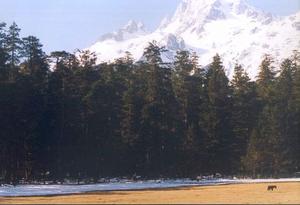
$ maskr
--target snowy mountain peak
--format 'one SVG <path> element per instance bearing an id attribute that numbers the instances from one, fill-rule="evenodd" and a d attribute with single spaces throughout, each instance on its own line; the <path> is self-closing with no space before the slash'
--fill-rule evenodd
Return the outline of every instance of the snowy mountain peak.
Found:
<path id="1" fill-rule="evenodd" d="M 214 8 L 215 9 L 220 9 L 224 11 L 229 9 L 232 10 L 236 8 L 237 7 L 246 7 L 248 6 L 244 0 L 183 0 L 180 5 L 177 11 L 179 13 L 188 11 L 194 13 L 201 13 L 204 11 L 206 11 Z"/>
<path id="2" fill-rule="evenodd" d="M 133 38 L 135 38 L 141 35 L 145 35 L 147 32 L 143 23 L 141 22 L 137 22 L 133 20 L 130 20 L 127 24 L 117 31 L 115 32 L 106 34 L 100 37 L 99 41 L 105 41 L 109 40 L 122 41 Z"/>
<path id="3" fill-rule="evenodd" d="M 125 31 L 129 33 L 133 33 L 143 31 L 145 32 L 145 27 L 143 23 L 141 22 L 137 22 L 133 20 L 131 20 L 123 27 L 123 31 Z"/>
<path id="4" fill-rule="evenodd" d="M 203 5 L 204 7 L 217 4 L 221 5 L 228 4 L 233 5 L 246 4 L 245 0 L 182 0 L 182 3 L 190 5 Z"/>
<path id="5" fill-rule="evenodd" d="M 152 40 L 157 41 L 161 46 L 165 46 L 169 51 L 164 59 L 172 60 L 177 50 L 188 50 L 198 52 L 200 62 L 203 66 L 208 65 L 215 54 L 219 53 L 223 60 L 226 71 L 230 78 L 233 74 L 234 66 L 236 62 L 242 64 L 252 79 L 256 77 L 262 58 L 265 54 L 270 54 L 278 61 L 277 64 L 284 58 L 290 57 L 291 54 L 300 47 L 300 12 L 290 16 L 282 17 L 277 17 L 249 5 L 246 0 L 182 0 L 172 17 L 164 19 L 156 30 L 150 33 L 146 32 L 143 24 L 139 22 L 130 21 L 123 27 L 116 32 L 104 35 L 99 41 L 89 48 L 98 55 L 99 62 L 112 60 L 123 56 L 126 51 L 131 52 L 136 60 L 140 60 L 144 49 Z"/>
<path id="6" fill-rule="evenodd" d="M 177 18 L 192 18 L 192 19 L 196 18 L 200 20 L 213 20 L 229 18 L 233 15 L 239 15 L 244 14 L 251 17 L 265 16 L 266 14 L 258 9 L 251 6 L 244 0 L 183 0 L 177 10 L 173 20 Z"/>
<path id="7" fill-rule="evenodd" d="M 243 16 L 254 19 L 258 21 L 261 21 L 267 24 L 273 20 L 273 16 L 263 12 L 247 4 L 245 0 L 182 0 L 176 11 L 174 16 L 166 23 L 164 19 L 164 23 L 160 25 L 159 29 L 165 29 L 169 33 L 174 33 L 180 35 L 188 30 L 195 32 L 198 34 L 202 32 L 205 24 L 214 21 L 230 19 L 235 19 L 239 16 Z"/>

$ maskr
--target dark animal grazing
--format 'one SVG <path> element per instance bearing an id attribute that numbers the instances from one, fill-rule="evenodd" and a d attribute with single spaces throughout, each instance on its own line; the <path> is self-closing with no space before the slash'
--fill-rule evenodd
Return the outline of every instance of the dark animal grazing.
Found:
<path id="1" fill-rule="evenodd" d="M 267 189 L 269 191 L 274 191 L 272 190 L 277 189 L 277 186 L 273 185 L 269 185 Z"/>

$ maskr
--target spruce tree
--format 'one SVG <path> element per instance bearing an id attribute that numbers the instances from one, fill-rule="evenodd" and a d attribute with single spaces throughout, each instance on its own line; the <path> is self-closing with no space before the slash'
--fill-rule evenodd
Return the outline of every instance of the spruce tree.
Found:
<path id="1" fill-rule="evenodd" d="M 264 103 L 270 102 L 270 103 L 274 102 L 274 84 L 276 72 L 274 70 L 273 64 L 272 66 L 273 61 L 272 57 L 268 55 L 266 55 L 263 60 L 261 64 L 259 69 L 259 73 L 257 77 L 257 83 L 258 95 L 261 102 Z"/>
<path id="2" fill-rule="evenodd" d="M 206 151 L 208 155 L 207 162 L 208 172 L 214 173 L 219 172 L 229 173 L 231 170 L 231 164 L 227 162 L 229 162 L 231 158 L 231 140 L 232 142 L 231 123 L 230 124 L 231 116 L 230 114 L 231 110 L 231 94 L 229 86 L 229 81 L 225 73 L 220 56 L 216 55 L 213 59 L 213 62 L 211 63 L 207 72 L 207 82 L 208 108 L 208 113 L 206 117 L 206 122 L 205 127 L 206 137 L 205 141 Z"/>
<path id="3" fill-rule="evenodd" d="M 232 96 L 233 103 L 232 110 L 232 126 L 233 131 L 234 139 L 232 146 L 233 157 L 232 160 L 234 164 L 235 172 L 238 172 L 241 166 L 241 159 L 245 156 L 247 147 L 251 133 L 256 121 L 256 94 L 254 84 L 250 80 L 247 73 L 244 70 L 241 65 L 236 64 L 234 71 L 234 75 L 231 81 L 232 91 L 233 91 Z"/>
<path id="4" fill-rule="evenodd" d="M 293 68 L 294 72 L 293 77 L 293 81 L 292 90 L 290 112 L 291 110 L 291 125 L 290 123 L 291 128 L 290 132 L 291 138 L 289 146 L 290 153 L 289 157 L 291 157 L 292 163 L 292 170 L 299 171 L 300 167 L 300 153 L 300 142 L 299 138 L 300 134 L 300 60 L 299 55 L 294 55 L 293 62 Z"/>
<path id="5" fill-rule="evenodd" d="M 252 173 L 256 173 L 258 175 L 270 176 L 274 175 L 278 175 L 283 157 L 281 148 L 282 140 L 279 133 L 279 123 L 277 119 L 276 104 L 277 101 L 275 93 L 276 88 L 275 83 L 276 81 L 274 69 L 272 65 L 272 58 L 266 55 L 261 64 L 259 73 L 256 81 L 257 87 L 257 92 L 259 105 L 258 114 L 258 120 L 251 136 L 250 142 L 255 142 L 259 141 L 259 143 L 250 143 L 247 155 L 244 160 L 246 167 L 250 168 L 253 164 L 259 164 L 257 170 L 252 170 Z M 254 157 L 250 154 L 254 154 L 260 157 Z"/>
<path id="6" fill-rule="evenodd" d="M 16 77 L 18 70 L 18 69 L 17 65 L 19 64 L 21 55 L 22 46 L 22 42 L 19 36 L 20 32 L 20 30 L 16 23 L 14 22 L 9 28 L 8 30 L 5 44 L 6 44 L 8 55 L 9 53 L 9 61 L 8 59 L 9 65 L 9 78 L 10 80 L 14 80 Z"/>
<path id="7" fill-rule="evenodd" d="M 177 128 L 177 107 L 178 105 L 173 92 L 171 77 L 171 71 L 170 67 L 164 65 L 161 58 L 161 51 L 165 50 L 154 43 L 150 43 L 143 53 L 147 61 L 146 67 L 148 67 L 147 89 L 145 99 L 145 104 L 142 111 L 142 129 L 145 145 L 145 160 L 146 164 L 145 169 L 152 169 L 154 174 L 172 172 L 175 165 L 176 153 L 176 142 L 178 138 L 176 134 Z"/>
<path id="8" fill-rule="evenodd" d="M 64 51 L 55 51 L 50 54 L 49 59 L 51 61 L 55 64 L 54 69 L 49 78 L 47 93 L 48 93 L 47 110 L 49 121 L 48 133 L 47 133 L 49 146 L 51 150 L 52 156 L 50 158 L 48 163 L 50 172 L 56 177 L 56 180 L 62 180 L 65 176 L 67 172 L 67 166 L 69 166 L 73 163 L 65 163 L 68 161 L 68 157 L 74 153 L 64 154 L 69 151 L 70 145 L 69 138 L 67 130 L 68 121 L 67 120 L 67 105 L 70 101 L 68 95 L 68 83 L 71 78 L 72 74 L 72 70 L 68 63 L 70 54 Z"/>
<path id="9" fill-rule="evenodd" d="M 0 23 L 0 81 L 8 80 L 7 79 L 7 66 L 6 64 L 8 60 L 8 55 L 6 47 L 6 40 L 7 36 L 5 28 L 6 28 L 6 24 L 4 23 Z"/>
<path id="10" fill-rule="evenodd" d="M 32 36 L 28 36 L 28 37 L 22 39 L 23 43 L 23 48 L 20 55 L 26 59 L 24 63 L 22 65 L 22 72 L 29 74 L 32 74 L 32 76 L 36 76 L 37 79 L 44 79 L 48 72 L 48 66 L 46 60 L 46 54 L 43 52 L 42 47 L 43 46 L 36 37 Z"/>
<path id="11" fill-rule="evenodd" d="M 202 166 L 204 165 L 200 159 L 203 149 L 201 146 L 201 141 L 203 136 L 202 131 L 200 125 L 201 114 L 203 103 L 203 99 L 200 97 L 203 96 L 203 76 L 198 65 L 197 57 L 195 54 L 191 55 L 188 51 L 178 51 L 175 57 L 174 67 L 175 71 L 173 74 L 173 85 L 176 96 L 180 105 L 180 135 L 182 135 L 181 145 L 181 149 L 182 157 L 180 163 L 180 168 L 182 176 L 187 176 L 193 174 L 199 173 Z"/>
<path id="12" fill-rule="evenodd" d="M 295 141 L 292 136 L 291 130 L 292 130 L 293 119 L 292 103 L 292 92 L 294 81 L 293 77 L 295 72 L 294 70 L 292 61 L 290 59 L 286 59 L 282 62 L 281 67 L 280 74 L 277 80 L 276 91 L 276 104 L 275 106 L 277 114 L 276 117 L 278 121 L 280 136 L 282 142 L 281 147 L 281 151 L 284 158 L 282 162 L 282 166 L 281 171 L 290 172 L 292 169 L 293 164 L 292 159 L 294 153 L 291 152 L 293 145 Z"/>
<path id="13" fill-rule="evenodd" d="M 143 149 L 144 145 L 143 138 L 141 131 L 142 121 L 142 110 L 145 103 L 146 88 L 146 84 L 147 72 L 142 67 L 136 66 L 130 71 L 130 75 L 128 77 L 128 88 L 125 92 L 123 96 L 122 121 L 121 120 L 122 132 L 122 138 L 124 143 L 126 147 L 126 166 L 128 171 L 131 175 L 136 174 L 140 174 L 143 172 L 144 160 Z"/>

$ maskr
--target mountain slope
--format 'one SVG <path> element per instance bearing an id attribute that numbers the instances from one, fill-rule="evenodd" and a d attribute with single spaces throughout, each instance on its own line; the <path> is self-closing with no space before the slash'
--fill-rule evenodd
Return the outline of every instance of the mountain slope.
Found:
<path id="1" fill-rule="evenodd" d="M 153 32 L 147 32 L 142 23 L 131 21 L 125 27 L 114 33 L 105 35 L 96 43 L 88 48 L 98 54 L 99 62 L 113 60 L 124 55 L 125 51 L 130 51 L 136 60 L 141 58 L 144 49 L 150 41 L 155 40 L 161 45 L 167 47 L 170 51 L 165 55 L 165 60 L 172 60 L 176 50 L 185 49 L 197 52 L 200 58 L 200 62 L 203 66 L 209 64 L 213 56 L 218 52 L 223 59 L 228 76 L 232 76 L 234 63 L 239 62 L 244 66 L 253 79 L 257 74 L 259 65 L 264 54 L 271 54 L 277 61 L 277 65 L 282 59 L 291 56 L 292 52 L 300 47 L 300 12 L 294 15 L 283 17 L 278 17 L 264 12 L 249 5 L 243 0 L 182 0 L 173 17 L 169 19 L 164 19 L 158 28 Z"/>

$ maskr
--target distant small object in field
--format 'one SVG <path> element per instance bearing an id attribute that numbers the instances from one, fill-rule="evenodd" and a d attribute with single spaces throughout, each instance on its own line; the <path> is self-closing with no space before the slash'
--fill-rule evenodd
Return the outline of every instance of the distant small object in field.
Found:
<path id="1" fill-rule="evenodd" d="M 272 190 L 277 189 L 277 186 L 273 185 L 269 185 L 267 189 L 269 191 L 274 191 Z"/>

